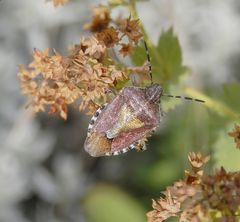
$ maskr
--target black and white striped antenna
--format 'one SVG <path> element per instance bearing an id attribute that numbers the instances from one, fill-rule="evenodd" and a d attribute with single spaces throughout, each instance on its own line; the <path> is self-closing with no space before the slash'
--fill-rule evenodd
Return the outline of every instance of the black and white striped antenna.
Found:
<path id="1" fill-rule="evenodd" d="M 151 81 L 151 86 L 153 84 L 152 71 L 151 60 L 148 47 L 146 42 L 144 39 L 144 44 L 146 52 L 148 64 L 149 69 L 149 73 Z"/>
<path id="2" fill-rule="evenodd" d="M 146 52 L 147 59 L 149 68 L 149 73 L 151 80 L 151 86 L 153 83 L 152 72 L 151 59 L 148 47 L 146 42 L 144 39 L 144 45 Z M 172 95 L 163 93 L 162 96 L 166 96 L 167 97 L 180 99 L 191 100 L 196 102 L 205 103 L 205 101 L 200 99 L 190 98 L 192 97 L 180 96 Z"/>

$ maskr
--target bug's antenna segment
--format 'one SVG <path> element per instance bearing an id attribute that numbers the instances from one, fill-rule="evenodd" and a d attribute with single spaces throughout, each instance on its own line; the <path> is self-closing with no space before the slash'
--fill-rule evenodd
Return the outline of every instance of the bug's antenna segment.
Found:
<path id="1" fill-rule="evenodd" d="M 166 94 L 162 94 L 162 96 L 164 96 L 172 98 L 176 98 L 181 99 L 190 100 L 202 103 L 206 103 L 204 102 L 206 101 L 202 100 L 189 97 L 181 96 L 177 96 Z"/>
<path id="2" fill-rule="evenodd" d="M 152 73 L 151 58 L 150 57 L 149 50 L 147 44 L 145 40 L 143 40 L 145 49 L 146 51 L 147 58 L 149 65 L 148 64 L 149 68 L 149 73 L 151 80 L 151 86 L 153 84 Z"/>

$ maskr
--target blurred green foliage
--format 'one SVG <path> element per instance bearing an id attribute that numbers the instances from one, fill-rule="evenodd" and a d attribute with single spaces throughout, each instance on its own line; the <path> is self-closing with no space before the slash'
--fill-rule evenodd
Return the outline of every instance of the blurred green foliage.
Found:
<path id="1" fill-rule="evenodd" d="M 109 221 L 120 222 L 125 221 L 138 222 L 142 222 L 146 221 L 144 209 L 139 202 L 129 195 L 120 189 L 109 185 L 100 184 L 91 189 L 83 202 L 86 210 L 86 214 L 89 222 L 105 222 Z"/>
<path id="2" fill-rule="evenodd" d="M 223 165 L 225 169 L 229 171 L 239 171 L 240 167 L 240 163 L 239 159 L 240 157 L 239 150 L 235 149 L 234 150 L 235 144 L 233 138 L 226 136 L 227 133 L 231 131 L 234 127 L 234 123 L 229 123 L 225 129 L 219 130 L 217 139 L 213 147 L 213 157 L 215 161 L 214 169 L 215 168 L 219 168 Z"/>

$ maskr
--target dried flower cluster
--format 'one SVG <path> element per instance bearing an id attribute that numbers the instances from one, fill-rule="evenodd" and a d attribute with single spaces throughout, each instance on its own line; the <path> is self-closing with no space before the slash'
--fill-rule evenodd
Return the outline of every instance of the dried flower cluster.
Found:
<path id="1" fill-rule="evenodd" d="M 33 54 L 33 60 L 28 66 L 20 65 L 19 76 L 23 93 L 28 95 L 31 99 L 30 104 L 36 112 L 48 110 L 51 113 L 59 112 L 61 117 L 67 119 L 67 105 L 80 101 L 79 110 L 89 109 L 88 114 L 92 114 L 100 105 L 106 102 L 108 98 L 105 92 L 114 92 L 118 88 L 129 80 L 129 75 L 134 71 L 145 70 L 147 74 L 146 65 L 141 68 L 128 68 L 119 63 L 114 57 L 112 52 L 116 49 L 124 56 L 130 54 L 142 35 L 138 24 L 138 20 L 135 20 L 130 17 L 126 18 L 118 18 L 115 20 L 111 19 L 109 9 L 102 6 L 93 9 L 93 18 L 91 22 L 84 27 L 93 32 L 92 36 L 86 38 L 82 37 L 80 43 L 72 48 L 68 56 L 63 56 L 54 50 L 51 56 L 48 49 L 41 51 L 36 49 Z M 58 4 L 63 1 L 58 0 L 54 2 Z"/>
<path id="2" fill-rule="evenodd" d="M 102 6 L 93 9 L 93 18 L 91 23 L 85 25 L 84 27 L 94 33 L 95 37 L 108 48 L 112 48 L 115 44 L 116 45 L 120 46 L 119 52 L 124 56 L 128 55 L 133 52 L 135 43 L 136 45 L 142 36 L 142 34 L 140 30 L 139 21 L 138 19 L 132 19 L 130 15 L 127 19 L 119 18 L 115 19 L 111 19 L 110 14 L 109 8 Z"/>
<path id="3" fill-rule="evenodd" d="M 240 173 L 228 173 L 222 168 L 213 175 L 204 174 L 202 168 L 209 159 L 209 157 L 204 157 L 200 154 L 190 153 L 188 157 L 191 165 L 191 170 L 185 172 L 185 179 L 174 183 L 173 186 L 169 186 L 164 193 L 164 197 L 160 197 L 157 201 L 153 200 L 153 210 L 147 213 L 148 222 L 160 222 L 174 216 L 179 218 L 180 221 L 189 221 L 193 222 L 208 221 L 224 221 L 228 222 L 239 221 L 240 203 Z"/>
<path id="4" fill-rule="evenodd" d="M 236 144 L 236 146 L 239 150 L 240 148 L 240 126 L 236 125 L 235 124 L 235 129 L 231 132 L 228 133 L 229 136 L 233 137 Z"/>

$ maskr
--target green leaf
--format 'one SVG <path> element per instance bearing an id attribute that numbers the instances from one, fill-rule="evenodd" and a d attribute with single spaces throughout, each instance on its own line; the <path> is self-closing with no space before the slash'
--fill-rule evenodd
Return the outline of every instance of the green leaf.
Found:
<path id="1" fill-rule="evenodd" d="M 178 38 L 174 35 L 172 27 L 168 30 L 161 33 L 157 46 L 152 45 L 148 45 L 150 55 L 153 74 L 153 81 L 162 84 L 168 82 L 176 83 L 181 75 L 186 72 L 187 68 L 182 65 L 182 53 L 180 45 Z M 142 65 L 147 59 L 146 52 L 142 43 L 141 45 L 137 47 L 135 51 L 132 55 L 131 58 L 134 64 L 138 66 Z"/>
<path id="2" fill-rule="evenodd" d="M 128 194 L 121 190 L 115 187 L 108 185 L 97 185 L 91 189 L 89 193 L 85 198 L 85 200 L 83 204 L 85 208 L 87 219 L 88 222 L 121 222 L 125 221 L 134 222 L 145 222 L 146 220 L 145 212 L 141 205 Z"/>
<path id="3" fill-rule="evenodd" d="M 186 71 L 186 67 L 182 65 L 182 53 L 180 45 L 178 38 L 174 35 L 172 27 L 166 31 L 162 33 L 159 39 L 157 50 L 158 53 L 153 55 L 154 72 L 159 78 L 159 80 L 166 81 L 172 80 L 170 81 L 175 82 L 176 82 L 181 74 L 182 74 Z"/>
<path id="4" fill-rule="evenodd" d="M 234 143 L 234 139 L 228 135 L 228 131 L 229 133 L 234 127 L 234 123 L 230 123 L 225 129 L 226 130 L 221 130 L 218 135 L 218 138 L 214 146 L 214 153 L 215 167 L 219 169 L 222 165 L 226 170 L 231 171 L 239 171 L 240 169 L 240 160 L 239 162 L 240 156 L 240 151 L 236 148 L 236 144 Z"/>
<path id="5" fill-rule="evenodd" d="M 227 104 L 234 110 L 239 112 L 239 116 L 240 114 L 240 104 L 239 100 L 240 90 L 240 84 L 239 82 L 235 82 L 233 83 L 225 84 L 223 87 L 223 98 L 226 103 Z"/>

